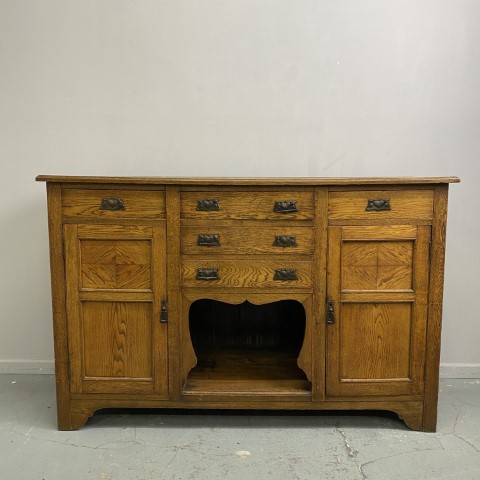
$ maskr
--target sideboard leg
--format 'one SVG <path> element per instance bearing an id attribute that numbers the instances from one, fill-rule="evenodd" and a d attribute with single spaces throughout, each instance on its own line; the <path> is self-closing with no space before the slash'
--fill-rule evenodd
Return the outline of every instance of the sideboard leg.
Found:
<path id="1" fill-rule="evenodd" d="M 96 409 L 82 407 L 81 405 L 76 407 L 72 408 L 71 415 L 71 424 L 69 430 L 77 430 L 83 427 L 91 416 L 92 416 Z"/>
<path id="2" fill-rule="evenodd" d="M 405 424 L 409 429 L 417 431 L 424 431 L 423 422 L 423 408 L 422 404 L 414 405 L 406 403 L 405 406 L 396 408 L 396 412 L 400 418 Z"/>

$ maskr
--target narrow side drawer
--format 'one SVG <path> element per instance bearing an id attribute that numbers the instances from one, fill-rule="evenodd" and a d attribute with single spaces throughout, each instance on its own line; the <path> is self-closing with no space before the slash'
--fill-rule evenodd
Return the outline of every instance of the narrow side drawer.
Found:
<path id="1" fill-rule="evenodd" d="M 389 190 L 364 191 L 356 191 L 330 192 L 329 197 L 329 220 L 335 221 L 340 220 L 371 220 L 394 219 L 419 220 L 430 220 L 433 216 L 433 190 Z"/>
<path id="2" fill-rule="evenodd" d="M 147 190 L 143 191 L 115 189 L 67 189 L 62 190 L 62 207 L 63 215 L 67 217 L 126 219 L 132 218 L 151 219 L 160 219 L 165 218 L 165 195 L 163 191 L 155 191 Z"/>

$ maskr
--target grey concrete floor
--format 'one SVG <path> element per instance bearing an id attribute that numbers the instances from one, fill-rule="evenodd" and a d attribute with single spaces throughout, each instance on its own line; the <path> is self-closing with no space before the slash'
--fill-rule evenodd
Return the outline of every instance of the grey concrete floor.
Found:
<path id="1" fill-rule="evenodd" d="M 62 479 L 135 480 L 162 479 L 293 480 L 323 479 L 334 480 L 434 480 L 480 480 L 480 380 L 445 380 L 441 382 L 438 433 L 430 434 L 410 431 L 393 415 L 379 413 L 368 415 L 353 413 L 345 414 L 265 412 L 258 413 L 165 411 L 97 413 L 82 430 L 71 432 L 56 431 L 56 419 L 53 375 L 0 375 L 0 478 L 11 480 L 58 480 Z"/>

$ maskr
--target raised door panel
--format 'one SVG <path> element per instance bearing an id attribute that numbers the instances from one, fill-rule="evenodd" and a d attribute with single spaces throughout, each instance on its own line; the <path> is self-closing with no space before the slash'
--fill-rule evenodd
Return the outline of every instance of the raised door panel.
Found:
<path id="1" fill-rule="evenodd" d="M 167 363 L 167 325 L 160 322 L 161 301 L 166 298 L 165 245 L 165 226 L 145 227 L 81 225 L 65 225 L 67 272 L 67 308 L 71 365 L 71 391 L 77 393 L 146 393 L 166 396 L 168 392 Z"/>
<path id="2" fill-rule="evenodd" d="M 424 344 L 426 327 L 428 270 L 428 259 L 430 228 L 426 226 L 393 227 L 329 227 L 328 294 L 334 313 L 334 323 L 329 324 L 327 330 L 327 396 L 370 395 L 409 395 L 423 393 Z"/>
<path id="3" fill-rule="evenodd" d="M 351 241 L 343 244 L 342 253 L 342 291 L 353 291 L 412 290 L 413 274 L 412 260 L 413 256 L 413 242 L 408 240 L 404 241 Z"/>
<path id="4" fill-rule="evenodd" d="M 153 379 L 151 333 L 152 329 L 152 305 L 148 302 L 87 302 L 82 302 L 83 358 L 85 378 L 94 378 L 98 377 L 111 378 L 138 378 Z"/>
<path id="5" fill-rule="evenodd" d="M 80 243 L 81 261 L 81 276 L 80 280 L 82 290 L 89 289 L 142 289 L 151 290 L 151 239 L 133 240 L 89 239 L 82 239 Z"/>

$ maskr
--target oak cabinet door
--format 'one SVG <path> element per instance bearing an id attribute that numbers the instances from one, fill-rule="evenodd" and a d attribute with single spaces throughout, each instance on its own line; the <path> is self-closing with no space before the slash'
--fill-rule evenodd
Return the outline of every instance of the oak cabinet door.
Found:
<path id="1" fill-rule="evenodd" d="M 430 230 L 429 226 L 341 226 L 329 227 L 328 296 L 330 311 L 327 328 L 327 396 L 366 395 L 410 395 L 423 393 L 424 383 L 424 369 Z"/>
<path id="2" fill-rule="evenodd" d="M 167 365 L 167 324 L 160 321 L 162 303 L 166 298 L 165 226 L 76 225 L 68 223 L 65 227 L 68 334 L 71 366 L 71 391 L 75 393 L 140 393 L 167 396 L 168 390 Z"/>

